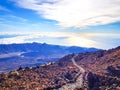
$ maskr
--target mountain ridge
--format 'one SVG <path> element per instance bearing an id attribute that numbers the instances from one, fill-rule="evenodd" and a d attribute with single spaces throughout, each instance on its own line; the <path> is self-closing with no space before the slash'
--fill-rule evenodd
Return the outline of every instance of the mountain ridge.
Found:
<path id="1" fill-rule="evenodd" d="M 101 49 L 91 48 L 82 47 L 74 46 L 67 46 L 55 45 L 43 43 L 38 43 L 34 42 L 32 43 L 28 43 L 14 44 L 0 44 L 0 53 L 5 53 L 14 52 L 18 52 L 23 51 L 21 52 L 31 51 L 35 51 L 33 52 L 37 51 L 35 52 L 42 50 L 43 48 L 46 49 L 46 48 L 49 49 L 58 49 L 56 50 L 63 49 L 61 50 L 67 49 L 67 50 L 72 52 L 72 51 L 76 52 L 73 50 L 76 50 L 77 52 L 81 52 L 85 51 L 83 52 L 89 51 L 87 52 L 91 51 L 90 52 L 92 51 L 99 50 Z"/>
<path id="2" fill-rule="evenodd" d="M 0 73 L 3 72 L 5 72 L 13 70 L 19 68 L 20 66 L 24 67 L 28 67 L 41 65 L 46 63 L 53 62 L 64 56 L 68 54 L 82 52 L 91 52 L 96 51 L 101 49 L 91 48 L 86 48 L 74 46 L 66 46 L 54 45 L 43 43 L 39 43 L 33 42 L 35 43 L 31 43 L 15 44 L 0 44 Z"/>

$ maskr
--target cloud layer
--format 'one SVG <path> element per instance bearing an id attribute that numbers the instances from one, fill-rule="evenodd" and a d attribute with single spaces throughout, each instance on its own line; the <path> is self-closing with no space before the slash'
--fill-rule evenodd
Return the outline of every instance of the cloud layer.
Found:
<path id="1" fill-rule="evenodd" d="M 72 46 L 72 45 L 76 46 L 89 47 L 93 47 L 105 49 L 111 48 L 115 47 L 119 45 L 120 35 L 120 34 L 115 34 L 117 33 L 112 34 L 111 32 L 111 34 L 103 33 L 76 33 L 60 32 L 41 32 L 35 33 L 33 32 L 29 33 L 27 32 L 23 34 L 24 33 L 18 32 L 4 32 L 2 33 L 1 31 L 0 36 L 12 36 L 8 38 L 9 37 L 0 38 L 0 44 L 4 44 L 19 43 L 30 43 L 34 42 L 45 43 L 45 42 L 49 44 L 54 44 L 61 45 Z"/>
<path id="2" fill-rule="evenodd" d="M 63 27 L 75 27 L 79 28 L 84 27 L 98 25 L 102 25 L 111 23 L 120 21 L 120 0 L 11 0 L 14 1 L 17 6 L 35 11 L 40 15 L 47 19 L 54 20 L 58 22 L 58 26 L 59 25 Z"/>

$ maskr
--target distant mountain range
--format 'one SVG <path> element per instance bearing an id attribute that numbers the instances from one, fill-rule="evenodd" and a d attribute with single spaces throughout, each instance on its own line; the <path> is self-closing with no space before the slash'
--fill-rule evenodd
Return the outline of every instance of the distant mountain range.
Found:
<path id="1" fill-rule="evenodd" d="M 43 43 L 44 44 L 38 43 L 33 42 L 35 43 L 30 43 L 16 44 L 0 44 L 0 54 L 1 54 L 5 53 L 4 54 L 8 53 L 17 52 L 21 52 L 32 53 L 32 54 L 34 57 L 33 52 L 36 53 L 40 52 L 39 53 L 39 55 L 46 55 L 60 53 L 64 54 L 73 53 L 87 52 L 91 52 L 99 50 L 95 48 L 94 48 L 76 47 L 78 46 L 66 46 L 54 45 Z"/>
<path id="2" fill-rule="evenodd" d="M 17 90 L 38 90 L 36 89 L 41 90 L 120 90 L 120 47 L 116 47 L 118 48 L 107 50 L 102 50 L 94 52 L 78 53 L 74 54 L 70 54 L 62 58 L 55 62 L 46 64 L 41 66 L 33 67 L 29 68 L 29 67 L 24 68 L 26 69 L 20 68 L 18 70 L 12 71 L 8 73 L 4 74 L 0 74 L 0 88 L 1 90 L 5 89 L 9 90 L 13 89 Z"/>
<path id="3" fill-rule="evenodd" d="M 92 52 L 100 50 L 100 49 L 93 48 L 89 48 L 73 46 L 66 46 L 54 45 L 43 43 L 44 44 L 33 42 L 35 43 L 30 43 L 14 44 L 0 44 L 0 72 L 9 71 L 17 68 L 21 66 L 23 67 L 30 66 L 28 67 L 33 66 L 44 64 L 49 62 L 53 62 L 64 56 L 68 54 L 75 53 L 77 53 Z"/>

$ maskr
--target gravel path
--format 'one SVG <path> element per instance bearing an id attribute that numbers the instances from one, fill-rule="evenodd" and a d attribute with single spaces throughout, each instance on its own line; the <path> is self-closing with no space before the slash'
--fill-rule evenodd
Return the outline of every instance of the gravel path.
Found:
<path id="1" fill-rule="evenodd" d="M 83 87 L 84 78 L 85 72 L 85 70 L 80 66 L 76 63 L 75 59 L 78 55 L 79 54 L 75 54 L 71 60 L 76 67 L 79 68 L 80 72 L 79 70 L 79 74 L 80 74 L 75 83 L 69 83 L 65 85 L 64 85 L 60 88 L 57 90 L 76 90 L 74 89 Z"/>

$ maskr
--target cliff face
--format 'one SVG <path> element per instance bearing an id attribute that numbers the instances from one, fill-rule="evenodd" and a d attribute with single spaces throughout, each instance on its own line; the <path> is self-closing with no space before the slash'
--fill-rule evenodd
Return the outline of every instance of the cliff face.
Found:
<path id="1" fill-rule="evenodd" d="M 100 51 L 89 53 L 70 54 L 70 55 L 64 57 L 58 61 L 54 63 L 51 63 L 41 66 L 34 67 L 30 68 L 26 67 L 25 69 L 19 68 L 18 70 L 9 72 L 10 73 L 2 74 L 0 76 L 0 90 L 49 90 L 54 89 L 63 90 L 67 90 L 63 88 L 73 86 L 68 90 L 88 90 L 86 89 L 93 90 L 119 90 L 120 88 L 120 47 L 117 47 L 117 48 L 106 51 Z"/>

